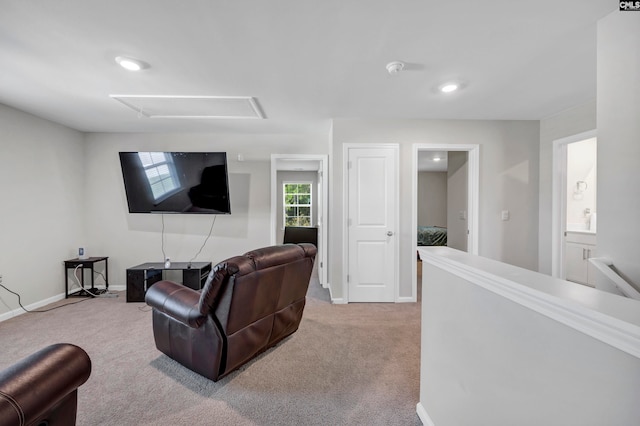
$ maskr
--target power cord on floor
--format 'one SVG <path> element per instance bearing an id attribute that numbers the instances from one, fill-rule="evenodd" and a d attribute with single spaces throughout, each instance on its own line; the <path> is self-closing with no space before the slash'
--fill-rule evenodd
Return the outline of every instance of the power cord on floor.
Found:
<path id="1" fill-rule="evenodd" d="M 78 288 L 82 289 L 91 297 L 74 302 L 67 303 L 58 306 L 47 309 L 37 310 L 30 310 L 24 307 L 21 302 L 21 298 L 20 294 L 11 290 L 4 285 L 0 284 L 0 286 L 8 292 L 15 295 L 18 300 L 18 304 L 25 312 L 30 313 L 43 313 L 51 311 L 62 307 L 79 303 L 89 300 L 93 298 L 107 298 L 118 297 L 118 294 L 109 292 L 100 294 L 94 294 L 87 290 L 83 288 L 81 283 L 77 275 L 77 270 L 83 265 L 78 265 L 74 270 L 73 274 L 77 284 Z M 106 278 L 101 272 L 94 271 L 102 276 L 106 284 Z"/>
<path id="2" fill-rule="evenodd" d="M 118 293 L 108 292 L 105 288 L 104 292 L 100 290 L 94 293 L 89 290 L 93 290 L 84 288 L 77 274 L 78 269 L 82 268 L 82 264 L 78 264 L 74 269 L 73 275 L 75 279 L 77 287 L 82 291 L 83 291 L 87 294 L 92 298 L 113 298 L 118 297 Z M 107 281 L 105 276 L 100 272 L 94 270 L 94 273 L 100 274 L 105 282 L 105 287 Z"/>
<path id="3" fill-rule="evenodd" d="M 106 290 L 107 284 L 107 280 L 104 274 L 103 274 L 99 271 L 94 271 L 95 274 L 99 274 L 103 279 L 105 284 L 105 292 L 98 295 L 98 297 L 110 298 L 119 297 L 118 293 L 116 292 L 111 292 Z"/>
<path id="4" fill-rule="evenodd" d="M 89 300 L 91 299 L 84 299 L 74 302 L 68 303 L 47 309 L 43 310 L 29 310 L 24 307 L 21 302 L 21 297 L 18 293 L 11 290 L 5 286 L 1 284 L 0 283 L 0 287 L 1 287 L 10 293 L 11 293 L 17 296 L 19 305 L 25 312 L 30 313 L 42 313 L 51 311 L 56 309 L 75 304 Z"/>
<path id="5" fill-rule="evenodd" d="M 82 291 L 83 290 L 93 298 L 94 297 L 96 297 L 97 296 L 85 290 L 80 281 L 80 280 L 77 275 L 77 272 L 79 268 L 82 268 L 82 264 L 78 264 L 74 269 L 73 274 L 73 278 L 74 276 L 77 285 L 81 290 Z"/>

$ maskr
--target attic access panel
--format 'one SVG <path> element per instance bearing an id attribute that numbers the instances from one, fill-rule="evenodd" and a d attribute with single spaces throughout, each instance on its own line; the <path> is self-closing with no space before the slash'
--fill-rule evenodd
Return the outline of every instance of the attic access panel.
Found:
<path id="1" fill-rule="evenodd" d="M 135 111 L 140 116 L 151 118 L 181 118 L 186 119 L 190 118 L 201 119 L 261 119 L 265 118 L 255 98 L 251 97 L 200 96 L 174 96 L 152 95 L 141 96 L 135 95 L 111 95 L 109 96 Z"/>

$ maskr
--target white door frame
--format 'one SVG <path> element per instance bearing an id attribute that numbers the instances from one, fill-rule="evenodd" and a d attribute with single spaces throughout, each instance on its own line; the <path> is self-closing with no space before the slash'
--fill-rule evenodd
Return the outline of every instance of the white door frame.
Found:
<path id="1" fill-rule="evenodd" d="M 417 233 L 418 185 L 418 162 L 419 152 L 426 151 L 466 151 L 468 154 L 468 194 L 467 205 L 468 229 L 467 252 L 471 254 L 477 255 L 479 246 L 479 177 L 480 167 L 479 163 L 480 155 L 480 145 L 476 144 L 439 144 L 417 143 L 413 144 L 412 173 L 412 222 L 411 243 L 414 250 L 417 246 Z M 412 264 L 412 299 L 417 302 L 417 265 L 415 261 Z"/>
<path id="2" fill-rule="evenodd" d="M 343 259 L 342 278 L 342 283 L 344 299 L 344 303 L 349 303 L 349 284 L 347 280 L 347 276 L 349 271 L 349 263 L 348 212 L 349 201 L 348 180 L 348 150 L 351 148 L 363 148 L 367 149 L 390 148 L 396 150 L 396 191 L 394 203 L 396 207 L 394 228 L 395 230 L 395 237 L 399 238 L 399 215 L 400 211 L 399 206 L 399 198 L 400 186 L 399 188 L 400 172 L 399 164 L 400 156 L 400 151 L 399 144 L 355 143 L 344 143 L 343 146 L 343 207 L 342 212 L 343 216 L 342 221 L 343 225 L 342 240 Z M 396 266 L 394 280 L 394 302 L 399 302 L 399 254 L 401 242 L 397 240 L 395 247 L 394 261 Z"/>
<path id="3" fill-rule="evenodd" d="M 308 161 L 319 162 L 319 172 L 322 173 L 322 185 L 317 185 L 320 192 L 317 195 L 321 205 L 318 211 L 318 217 L 316 222 L 320 224 L 320 231 L 318 236 L 319 244 L 318 260 L 322 263 L 322 267 L 318 268 L 320 284 L 325 288 L 329 287 L 327 270 L 329 270 L 329 259 L 327 255 L 329 218 L 328 211 L 328 190 L 329 186 L 328 161 L 328 155 L 286 154 L 271 154 L 271 218 L 270 239 L 271 245 L 279 244 L 276 240 L 277 214 L 277 209 L 281 207 L 277 205 L 277 196 L 279 189 L 277 183 L 278 161 L 283 160 Z"/>
<path id="4" fill-rule="evenodd" d="M 597 137 L 596 129 L 559 139 L 553 141 L 552 164 L 552 206 L 551 229 L 551 257 L 552 276 L 563 279 L 564 275 L 564 241 L 563 236 L 566 226 L 566 199 L 567 177 L 567 147 L 569 144 Z"/>

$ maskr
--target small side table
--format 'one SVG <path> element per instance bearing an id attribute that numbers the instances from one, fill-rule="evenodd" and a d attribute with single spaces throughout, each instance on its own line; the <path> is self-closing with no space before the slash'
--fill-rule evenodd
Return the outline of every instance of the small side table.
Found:
<path id="1" fill-rule="evenodd" d="M 65 299 L 71 296 L 78 297 L 85 297 L 89 296 L 92 297 L 96 295 L 96 293 L 87 291 L 84 285 L 84 271 L 81 275 L 81 290 L 75 293 L 69 294 L 68 275 L 69 269 L 75 270 L 77 267 L 90 269 L 91 273 L 91 290 L 95 290 L 94 281 L 94 265 L 98 262 L 104 261 L 105 267 L 105 287 L 108 291 L 108 257 L 90 257 L 86 259 L 81 259 L 77 258 L 64 261 L 65 267 Z"/>

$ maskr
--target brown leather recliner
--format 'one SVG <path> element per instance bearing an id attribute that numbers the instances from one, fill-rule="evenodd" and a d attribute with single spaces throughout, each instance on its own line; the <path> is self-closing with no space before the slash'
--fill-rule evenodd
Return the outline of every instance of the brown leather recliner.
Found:
<path id="1" fill-rule="evenodd" d="M 0 373 L 0 426 L 34 425 L 69 426 L 76 424 L 77 402 L 77 388 L 88 380 L 91 370 L 91 360 L 83 349 L 71 344 L 53 344 L 23 359 Z"/>
<path id="2" fill-rule="evenodd" d="M 145 297 L 146 303 L 152 307 L 153 329 L 156 347 L 171 358 L 197 373 L 212 380 L 216 381 L 242 365 L 258 354 L 271 347 L 297 330 L 301 320 L 316 252 L 315 245 L 303 243 L 267 247 L 251 251 L 242 256 L 233 257 L 220 263 L 213 268 L 203 289 L 198 291 L 170 281 L 160 281 L 149 288 Z"/>

